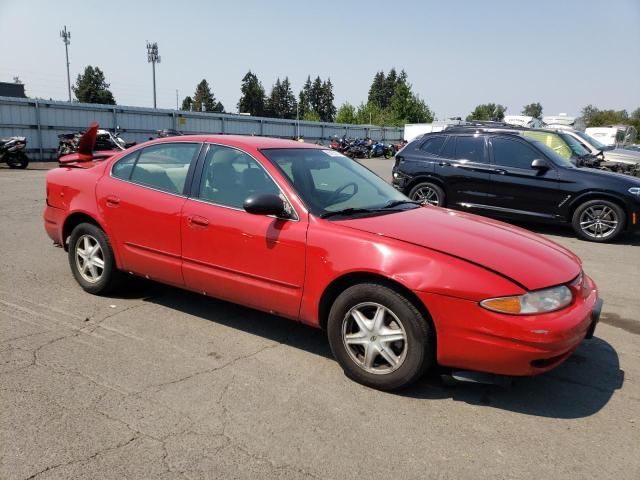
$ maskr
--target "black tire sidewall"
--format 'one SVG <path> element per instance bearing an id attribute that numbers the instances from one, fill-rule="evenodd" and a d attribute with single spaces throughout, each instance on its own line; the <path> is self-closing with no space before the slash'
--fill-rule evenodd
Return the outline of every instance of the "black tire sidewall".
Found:
<path id="1" fill-rule="evenodd" d="M 412 200 L 414 200 L 413 196 L 418 189 L 425 187 L 431 188 L 437 192 L 438 196 L 438 204 L 437 206 L 441 207 L 445 207 L 446 198 L 444 190 L 438 185 L 434 183 L 428 182 L 420 182 L 411 188 L 408 195 Z"/>
<path id="2" fill-rule="evenodd" d="M 434 332 L 430 323 L 406 297 L 392 289 L 380 284 L 371 283 L 351 286 L 342 292 L 337 298 L 331 308 L 327 325 L 329 342 L 334 356 L 348 377 L 364 385 L 381 390 L 390 391 L 406 387 L 416 380 L 435 363 Z M 379 303 L 390 309 L 401 320 L 407 336 L 407 353 L 403 364 L 396 370 L 387 374 L 375 374 L 367 372 L 361 368 L 352 360 L 342 340 L 342 322 L 349 310 L 354 306 L 364 302 L 374 302 Z"/>
<path id="3" fill-rule="evenodd" d="M 97 295 L 104 295 L 109 293 L 115 289 L 119 280 L 119 276 L 110 242 L 103 230 L 95 225 L 88 223 L 81 223 L 73 229 L 70 238 L 68 252 L 68 259 L 73 276 L 78 283 L 86 292 Z M 90 235 L 98 241 L 102 250 L 104 259 L 104 268 L 102 277 L 98 282 L 92 283 L 86 281 L 81 275 L 77 267 L 75 257 L 76 245 L 80 237 L 85 234 Z"/>
<path id="4" fill-rule="evenodd" d="M 622 234 L 625 228 L 626 218 L 624 210 L 617 204 L 608 200 L 600 199 L 594 199 L 583 203 L 575 210 L 572 219 L 572 226 L 577 236 L 584 240 L 599 243 L 605 243 L 614 241 Z M 580 226 L 580 217 L 587 208 L 594 206 L 595 205 L 604 205 L 614 210 L 619 218 L 619 222 L 613 234 L 605 238 L 595 238 L 589 236 L 583 232 Z"/>

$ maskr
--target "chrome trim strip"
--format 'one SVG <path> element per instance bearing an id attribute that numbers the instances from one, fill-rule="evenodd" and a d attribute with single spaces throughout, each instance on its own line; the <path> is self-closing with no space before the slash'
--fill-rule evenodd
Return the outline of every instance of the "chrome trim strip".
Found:
<path id="1" fill-rule="evenodd" d="M 515 209 L 509 209 L 509 208 L 493 206 L 480 204 L 460 202 L 457 204 L 465 208 L 477 208 L 497 211 L 509 213 L 514 213 L 545 218 L 556 218 L 558 216 L 526 211 Z"/>

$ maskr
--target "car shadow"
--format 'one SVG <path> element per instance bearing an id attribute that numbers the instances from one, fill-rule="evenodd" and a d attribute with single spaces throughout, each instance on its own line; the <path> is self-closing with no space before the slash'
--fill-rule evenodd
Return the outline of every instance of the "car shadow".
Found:
<path id="1" fill-rule="evenodd" d="M 425 377 L 411 387 L 392 395 L 428 400 L 451 399 L 472 405 L 505 410 L 535 416 L 568 419 L 585 417 L 595 414 L 607 404 L 614 392 L 622 387 L 625 373 L 620 368 L 618 354 L 612 346 L 602 339 L 596 337 L 582 343 L 576 352 L 564 363 L 552 371 L 535 377 L 515 378 L 510 386 L 452 381 L 440 372 Z M 125 298 L 140 298 L 145 301 L 290 346 L 331 360 L 332 356 L 325 333 L 321 330 L 276 316 L 198 294 L 140 279 L 135 279 Z"/>
<path id="2" fill-rule="evenodd" d="M 552 225 L 546 224 L 510 221 L 512 222 L 508 222 L 514 225 L 531 231 L 538 234 L 556 236 L 577 239 L 577 237 L 569 225 Z M 640 246 L 640 235 L 636 232 L 625 232 L 616 240 L 607 244 L 636 246 Z M 596 243 L 579 240 L 585 243 L 592 243 L 597 246 Z"/>

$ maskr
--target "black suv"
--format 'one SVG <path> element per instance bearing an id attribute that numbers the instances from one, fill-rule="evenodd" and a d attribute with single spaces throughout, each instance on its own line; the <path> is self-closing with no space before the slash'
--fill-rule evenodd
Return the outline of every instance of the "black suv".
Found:
<path id="1" fill-rule="evenodd" d="M 414 140 L 397 154 L 393 170 L 393 186 L 413 199 L 431 204 L 507 219 L 559 223 L 570 223 L 578 236 L 589 241 L 604 242 L 613 240 L 624 231 L 640 228 L 640 178 L 585 168 L 578 168 L 540 141 L 524 136 L 516 129 L 454 127 L 441 132 L 426 134 Z"/>

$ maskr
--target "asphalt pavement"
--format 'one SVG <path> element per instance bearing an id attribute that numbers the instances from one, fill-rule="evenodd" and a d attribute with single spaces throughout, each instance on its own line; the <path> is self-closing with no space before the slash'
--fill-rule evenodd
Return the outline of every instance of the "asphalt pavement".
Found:
<path id="1" fill-rule="evenodd" d="M 270 315 L 143 280 L 134 281 L 118 296 L 98 297 L 85 294 L 71 277 L 65 251 L 52 245 L 42 226 L 47 165 L 35 164 L 27 171 L 0 169 L 0 479 L 210 479 L 280 478 L 527 479 L 640 478 L 640 236 L 631 236 L 609 246 L 577 241 L 568 229 L 526 226 L 574 250 L 584 261 L 584 268 L 597 282 L 606 305 L 594 340 L 586 341 L 566 363 L 546 375 L 516 380 L 511 387 L 446 382 L 439 376 L 426 377 L 409 390 L 393 394 L 368 389 L 348 380 L 332 357 L 324 334 L 320 331 Z M 365 164 L 389 180 L 392 160 L 364 160 Z"/>

